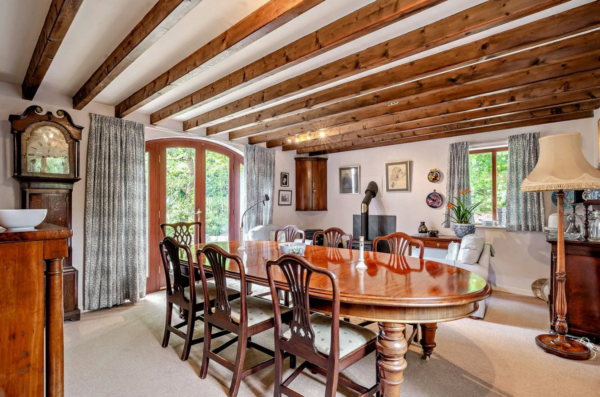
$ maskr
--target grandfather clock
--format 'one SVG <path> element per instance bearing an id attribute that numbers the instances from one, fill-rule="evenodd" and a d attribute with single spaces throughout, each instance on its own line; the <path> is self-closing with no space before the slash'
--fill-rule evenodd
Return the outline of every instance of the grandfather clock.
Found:
<path id="1" fill-rule="evenodd" d="M 21 209 L 47 209 L 48 213 L 45 222 L 72 229 L 72 192 L 74 183 L 80 180 L 79 173 L 79 148 L 83 127 L 75 125 L 69 114 L 61 109 L 56 112 L 56 116 L 50 112 L 44 113 L 40 106 L 30 106 L 22 115 L 11 115 L 9 119 L 14 139 L 14 178 L 20 182 L 21 200 Z M 63 299 L 65 320 L 79 321 L 80 317 L 80 310 L 78 306 L 78 271 L 72 265 L 72 240 L 68 238 L 68 257 L 63 262 Z"/>

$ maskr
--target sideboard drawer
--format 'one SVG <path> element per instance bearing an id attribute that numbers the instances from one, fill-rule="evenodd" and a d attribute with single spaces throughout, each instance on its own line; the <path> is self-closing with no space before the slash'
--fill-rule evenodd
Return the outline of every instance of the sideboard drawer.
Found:
<path id="1" fill-rule="evenodd" d="M 448 241 L 423 241 L 425 248 L 447 249 L 448 249 L 450 242 Z"/>

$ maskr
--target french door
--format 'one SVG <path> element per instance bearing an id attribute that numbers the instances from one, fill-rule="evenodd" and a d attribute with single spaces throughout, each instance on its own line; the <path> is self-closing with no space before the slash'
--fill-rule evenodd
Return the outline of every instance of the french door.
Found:
<path id="1" fill-rule="evenodd" d="M 200 221 L 201 227 L 194 237 L 195 243 L 239 240 L 240 209 L 242 193 L 240 179 L 243 179 L 243 157 L 234 151 L 218 144 L 196 139 L 163 139 L 146 142 L 147 207 L 148 215 L 148 265 L 147 294 L 166 286 L 158 244 L 162 238 L 160 224 L 167 223 Z"/>

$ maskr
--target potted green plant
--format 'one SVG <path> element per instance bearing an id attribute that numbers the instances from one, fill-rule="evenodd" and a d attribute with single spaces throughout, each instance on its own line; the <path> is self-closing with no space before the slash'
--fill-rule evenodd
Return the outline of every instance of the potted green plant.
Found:
<path id="1" fill-rule="evenodd" d="M 447 205 L 450 217 L 455 223 L 452 228 L 457 237 L 461 238 L 469 234 L 475 234 L 475 224 L 471 223 L 474 211 L 482 202 L 470 206 L 466 205 L 466 196 L 472 192 L 468 189 L 466 191 L 460 190 L 458 196 L 454 198 L 455 203 L 449 202 Z"/>

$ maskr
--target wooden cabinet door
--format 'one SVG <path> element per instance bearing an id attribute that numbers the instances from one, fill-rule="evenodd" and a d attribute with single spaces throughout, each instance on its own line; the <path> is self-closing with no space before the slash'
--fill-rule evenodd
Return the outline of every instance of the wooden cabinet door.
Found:
<path id="1" fill-rule="evenodd" d="M 327 211 L 327 164 L 326 159 L 315 159 L 312 163 L 312 210 L 317 211 Z"/>
<path id="2" fill-rule="evenodd" d="M 312 161 L 301 159 L 296 159 L 296 211 L 308 211 L 312 209 L 312 184 L 313 174 Z"/>

